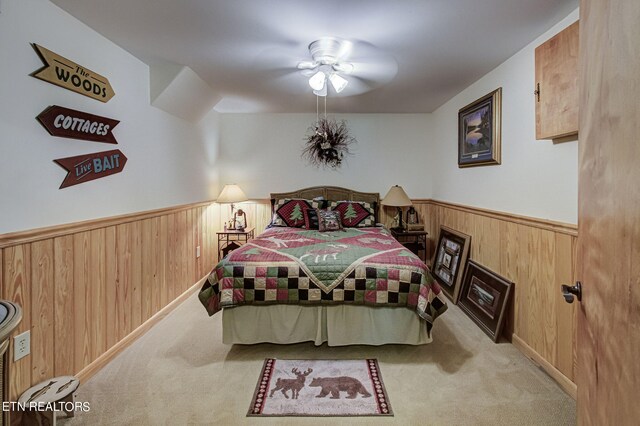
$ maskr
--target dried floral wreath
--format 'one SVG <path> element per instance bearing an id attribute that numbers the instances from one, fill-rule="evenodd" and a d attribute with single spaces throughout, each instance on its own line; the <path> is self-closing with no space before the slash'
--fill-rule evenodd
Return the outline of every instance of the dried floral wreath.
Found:
<path id="1" fill-rule="evenodd" d="M 345 156 L 351 154 L 349 150 L 350 145 L 357 142 L 355 138 L 350 135 L 345 121 L 338 122 L 333 119 L 327 119 L 326 117 L 319 120 L 312 126 L 308 130 L 305 147 L 302 153 L 302 157 L 307 159 L 311 164 L 317 167 L 330 167 L 335 170 L 340 167 Z"/>

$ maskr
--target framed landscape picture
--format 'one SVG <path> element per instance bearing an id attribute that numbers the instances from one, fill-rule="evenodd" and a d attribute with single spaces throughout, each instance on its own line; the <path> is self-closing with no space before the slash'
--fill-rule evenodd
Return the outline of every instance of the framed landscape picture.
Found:
<path id="1" fill-rule="evenodd" d="M 501 97 L 502 89 L 499 88 L 459 110 L 458 125 L 458 167 L 466 167 L 497 164 L 501 164 Z"/>
<path id="2" fill-rule="evenodd" d="M 440 285 L 443 291 L 454 304 L 457 303 L 458 299 L 461 281 L 470 247 L 470 236 L 441 225 L 438 242 L 432 264 L 433 275 Z"/>
<path id="3" fill-rule="evenodd" d="M 513 283 L 498 275 L 470 259 L 465 272 L 459 302 L 461 308 L 495 343 L 499 339 L 505 320 L 505 314 L 509 298 L 512 291 Z"/>

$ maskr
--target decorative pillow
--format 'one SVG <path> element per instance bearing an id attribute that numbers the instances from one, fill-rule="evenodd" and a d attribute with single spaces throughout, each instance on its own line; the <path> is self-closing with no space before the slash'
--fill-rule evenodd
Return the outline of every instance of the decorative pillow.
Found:
<path id="1" fill-rule="evenodd" d="M 355 201 L 338 201 L 336 202 L 331 202 L 329 209 L 340 212 L 342 219 L 342 223 L 343 227 L 371 227 L 375 226 L 375 213 L 373 208 L 370 203 Z"/>
<path id="2" fill-rule="evenodd" d="M 278 201 L 274 208 L 275 211 L 272 219 L 271 226 L 301 228 L 305 226 L 304 212 L 309 209 L 314 209 L 319 207 L 318 202 L 304 199 L 283 199 Z"/>
<path id="3" fill-rule="evenodd" d="M 317 211 L 314 209 L 306 209 L 304 212 L 305 225 L 304 228 L 312 230 L 318 230 L 319 228 L 319 221 Z"/>
<path id="4" fill-rule="evenodd" d="M 335 231 L 342 230 L 341 216 L 339 211 L 331 210 L 324 210 L 316 209 L 319 225 L 319 232 L 330 231 Z"/>

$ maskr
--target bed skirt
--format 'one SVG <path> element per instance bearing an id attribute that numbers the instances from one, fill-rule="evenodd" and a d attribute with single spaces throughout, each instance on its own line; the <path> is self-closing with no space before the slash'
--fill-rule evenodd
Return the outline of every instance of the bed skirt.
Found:
<path id="1" fill-rule="evenodd" d="M 427 335 L 425 322 L 420 319 L 413 310 L 404 308 L 343 305 L 329 306 L 282 305 L 254 306 L 247 305 L 223 309 L 223 344 L 248 344 L 267 343 L 286 344 L 312 341 L 318 346 L 326 342 L 329 346 L 398 344 L 419 345 L 431 342 L 431 338 Z"/>

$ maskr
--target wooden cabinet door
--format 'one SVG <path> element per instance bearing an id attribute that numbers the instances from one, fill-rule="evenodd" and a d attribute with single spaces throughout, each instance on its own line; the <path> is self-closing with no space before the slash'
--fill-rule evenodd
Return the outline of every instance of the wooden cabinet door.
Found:
<path id="1" fill-rule="evenodd" d="M 640 121 L 640 0 L 582 0 L 580 7 L 581 36 L 580 83 L 579 210 L 578 255 L 578 276 L 583 285 L 583 295 L 578 315 L 577 382 L 578 424 L 583 425 L 640 425 L 640 260 L 640 143 L 638 139 L 638 128 Z"/>
<path id="2" fill-rule="evenodd" d="M 579 23 L 576 22 L 543 44 L 537 47 L 535 51 L 536 105 L 536 139 L 553 139 L 578 134 L 578 75 Z"/>

